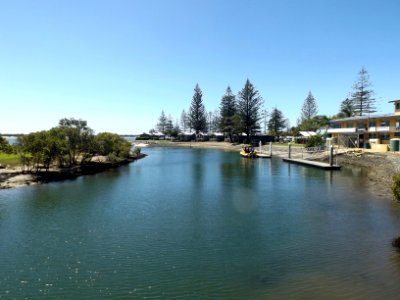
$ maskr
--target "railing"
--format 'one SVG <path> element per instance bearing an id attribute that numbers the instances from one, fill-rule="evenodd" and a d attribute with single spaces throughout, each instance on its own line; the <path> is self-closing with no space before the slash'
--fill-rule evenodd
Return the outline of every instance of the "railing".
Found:
<path id="1" fill-rule="evenodd" d="M 291 147 L 290 152 L 290 158 L 293 159 L 314 160 L 318 160 L 321 161 L 328 160 L 330 159 L 331 151 L 331 147 L 321 146 L 317 146 L 319 147 L 311 147 L 305 148 Z M 331 163 L 336 164 L 337 160 L 338 148 L 333 147 L 332 149 L 333 153 L 333 158 L 332 156 L 333 162 Z"/>
<path id="2" fill-rule="evenodd" d="M 390 131 L 390 126 L 373 126 L 375 127 L 370 127 L 368 128 L 368 132 L 386 132 Z"/>

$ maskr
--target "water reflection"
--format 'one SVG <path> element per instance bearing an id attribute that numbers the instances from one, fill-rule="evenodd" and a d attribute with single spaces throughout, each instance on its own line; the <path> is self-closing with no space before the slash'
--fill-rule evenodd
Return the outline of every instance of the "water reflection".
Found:
<path id="1" fill-rule="evenodd" d="M 329 172 L 283 163 L 278 158 L 253 160 L 242 159 L 237 154 L 208 150 L 180 149 L 146 149 L 148 157 L 117 172 L 85 177 L 72 181 L 0 192 L 0 298 L 41 298 L 45 296 L 56 298 L 183 298 L 198 299 L 211 298 L 226 299 L 307 298 L 321 299 L 376 298 L 395 299 L 400 291 L 399 255 L 391 249 L 390 240 L 397 234 L 400 227 L 399 206 L 387 199 L 378 198 L 368 190 L 369 182 L 363 171 L 357 169 Z"/>

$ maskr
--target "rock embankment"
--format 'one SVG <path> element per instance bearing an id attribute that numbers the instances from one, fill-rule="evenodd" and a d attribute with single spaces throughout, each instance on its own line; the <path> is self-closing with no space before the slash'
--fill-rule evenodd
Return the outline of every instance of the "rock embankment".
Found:
<path id="1" fill-rule="evenodd" d="M 342 154 L 337 157 L 337 161 L 339 165 L 348 166 L 357 166 L 365 168 L 371 181 L 378 181 L 384 185 L 389 191 L 392 181 L 392 177 L 395 173 L 400 172 L 400 155 L 396 153 L 390 152 L 381 153 L 367 152 L 363 152 L 359 153 L 355 152 L 355 153 Z"/>

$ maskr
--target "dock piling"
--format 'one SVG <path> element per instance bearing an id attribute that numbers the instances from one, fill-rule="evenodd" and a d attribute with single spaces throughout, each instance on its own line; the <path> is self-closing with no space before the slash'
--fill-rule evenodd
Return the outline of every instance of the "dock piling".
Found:
<path id="1" fill-rule="evenodd" d="M 333 156 L 333 152 L 334 154 L 333 150 L 333 146 L 331 144 L 330 148 L 329 161 L 329 165 L 332 166 L 333 166 L 333 161 L 334 163 Z"/>
<path id="2" fill-rule="evenodd" d="M 272 156 L 272 142 L 269 142 L 269 155 Z"/>

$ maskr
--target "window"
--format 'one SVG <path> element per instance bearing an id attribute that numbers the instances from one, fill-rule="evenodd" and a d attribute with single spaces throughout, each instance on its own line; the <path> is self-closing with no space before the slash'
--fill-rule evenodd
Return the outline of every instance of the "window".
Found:
<path id="1" fill-rule="evenodd" d="M 390 123 L 388 120 L 384 120 L 386 121 L 381 121 L 380 126 L 385 127 L 390 126 L 389 122 Z"/>
<path id="2" fill-rule="evenodd" d="M 364 124 L 365 123 L 360 122 L 358 124 L 357 122 L 357 127 L 358 129 L 362 129 L 366 127 Z"/>
<path id="3" fill-rule="evenodd" d="M 389 140 L 390 138 L 389 134 L 387 133 L 381 133 L 379 139 L 380 137 L 381 142 L 383 140 Z"/>
<path id="4" fill-rule="evenodd" d="M 347 128 L 353 128 L 353 123 L 349 122 L 348 124 L 347 122 Z"/>
<path id="5" fill-rule="evenodd" d="M 374 121 L 370 121 L 369 123 L 369 127 L 375 127 L 376 126 L 376 122 Z"/>
<path id="6" fill-rule="evenodd" d="M 331 123 L 330 126 L 332 128 L 341 128 L 340 124 L 338 123 Z"/>
<path id="7" fill-rule="evenodd" d="M 396 110 L 400 110 L 400 102 L 396 102 L 395 107 Z"/>

